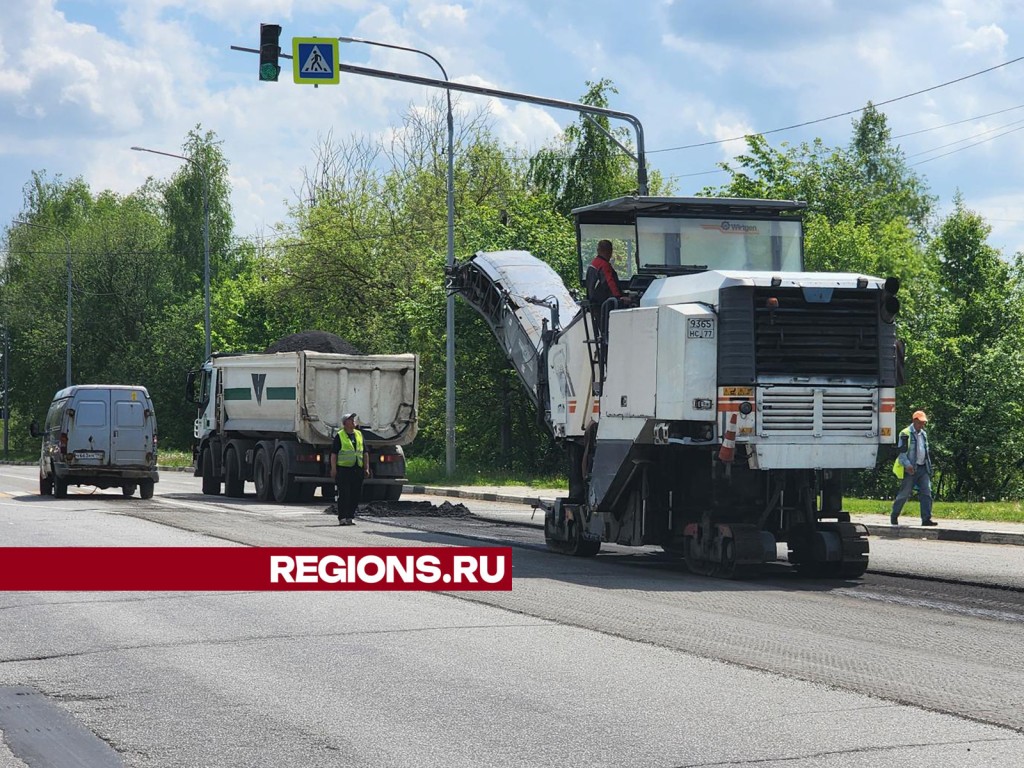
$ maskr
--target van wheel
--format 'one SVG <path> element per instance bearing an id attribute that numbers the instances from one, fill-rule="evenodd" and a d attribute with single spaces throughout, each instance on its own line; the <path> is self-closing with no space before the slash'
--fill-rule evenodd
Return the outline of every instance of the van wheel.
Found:
<path id="1" fill-rule="evenodd" d="M 129 498 L 136 492 L 137 485 L 133 483 L 122 485 L 122 493 L 125 498 Z"/>
<path id="2" fill-rule="evenodd" d="M 50 496 L 53 492 L 53 477 L 40 475 L 40 495 L 45 496 Z"/>
<path id="3" fill-rule="evenodd" d="M 225 475 L 224 492 L 226 496 L 236 498 L 244 497 L 244 480 L 242 474 L 238 452 L 234 447 L 227 450 L 225 461 Z"/>
<path id="4" fill-rule="evenodd" d="M 150 480 L 144 480 L 139 483 L 140 499 L 151 499 L 154 494 L 154 481 Z"/>
<path id="5" fill-rule="evenodd" d="M 270 469 L 266 450 L 259 450 L 254 458 L 253 477 L 256 495 L 258 499 L 265 501 L 270 498 Z"/>
<path id="6" fill-rule="evenodd" d="M 206 495 L 219 495 L 221 490 L 221 484 L 219 478 L 214 475 L 214 468 L 213 455 L 211 449 L 207 448 L 203 453 L 202 464 L 202 492 Z"/>
<path id="7" fill-rule="evenodd" d="M 66 498 L 68 491 L 68 482 L 58 477 L 54 477 L 53 482 L 53 490 L 55 498 Z"/>

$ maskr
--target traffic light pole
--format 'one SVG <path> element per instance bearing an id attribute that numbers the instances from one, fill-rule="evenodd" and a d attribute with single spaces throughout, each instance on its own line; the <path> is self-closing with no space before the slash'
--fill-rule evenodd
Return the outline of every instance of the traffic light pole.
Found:
<path id="1" fill-rule="evenodd" d="M 353 38 L 341 37 L 340 42 L 361 42 L 420 53 L 432 59 L 441 70 L 445 78 L 441 80 L 338 63 L 338 71 L 361 76 L 367 76 L 444 89 L 448 98 L 448 175 L 447 194 L 448 216 L 448 244 L 447 265 L 450 270 L 454 265 L 453 198 L 453 132 L 451 102 L 451 91 L 455 91 L 528 103 L 577 112 L 594 122 L 594 115 L 623 120 L 631 124 L 636 133 L 636 155 L 632 155 L 616 138 L 597 123 L 598 128 L 637 161 L 637 179 L 638 195 L 648 195 L 648 179 L 646 165 L 643 127 L 638 118 L 628 113 L 595 106 L 502 90 L 450 82 L 444 68 L 433 56 L 419 50 Z M 446 319 L 447 344 L 446 379 L 446 475 L 452 477 L 455 466 L 454 329 L 454 294 L 447 296 Z M 282 58 L 293 58 L 280 52 L 280 47 L 276 45 L 280 27 L 275 27 L 272 39 L 266 38 L 267 28 L 275 25 L 261 25 L 261 50 L 231 46 L 233 50 L 261 54 L 260 80 L 278 79 L 264 76 L 264 67 L 280 69 L 276 64 L 276 55 L 271 62 L 268 54 L 274 52 Z"/>
<path id="2" fill-rule="evenodd" d="M 573 102 L 478 86 L 380 70 L 338 63 L 339 72 L 378 78 L 496 98 L 523 102 L 576 112 L 580 114 L 602 116 L 627 122 L 634 128 L 636 139 L 637 185 L 639 195 L 644 196 L 648 195 L 648 177 L 645 159 L 645 147 L 643 127 L 639 119 L 630 113 Z M 260 50 L 238 46 L 230 46 L 231 50 L 259 54 Z M 290 59 L 290 55 L 281 53 L 279 57 Z"/>

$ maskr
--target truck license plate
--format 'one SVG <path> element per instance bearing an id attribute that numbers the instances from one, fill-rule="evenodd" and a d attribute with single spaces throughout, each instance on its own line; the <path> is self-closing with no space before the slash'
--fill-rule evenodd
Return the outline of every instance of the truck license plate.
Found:
<path id="1" fill-rule="evenodd" d="M 81 460 L 101 460 L 103 457 L 103 451 L 76 451 L 75 454 L 76 459 Z"/>
<path id="2" fill-rule="evenodd" d="M 715 337 L 715 323 L 714 319 L 708 318 L 688 318 L 688 327 L 687 338 L 694 338 L 710 339 Z"/>

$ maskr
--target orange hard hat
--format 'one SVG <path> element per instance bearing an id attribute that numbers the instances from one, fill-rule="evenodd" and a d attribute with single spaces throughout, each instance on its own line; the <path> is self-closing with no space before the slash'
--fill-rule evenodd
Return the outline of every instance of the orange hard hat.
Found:
<path id="1" fill-rule="evenodd" d="M 926 414 L 923 410 L 917 410 L 912 414 L 912 419 L 916 421 L 918 420 L 927 424 L 928 418 Z"/>

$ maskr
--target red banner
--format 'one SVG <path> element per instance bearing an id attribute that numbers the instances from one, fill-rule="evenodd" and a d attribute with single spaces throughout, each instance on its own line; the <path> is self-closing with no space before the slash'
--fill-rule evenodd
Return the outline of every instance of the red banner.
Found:
<path id="1" fill-rule="evenodd" d="M 0 548 L 0 591 L 173 591 L 408 590 L 477 591 L 512 590 L 512 551 L 510 547 L 281 548 L 223 547 L 161 548 L 139 547 L 31 547 L 23 548 Z"/>

